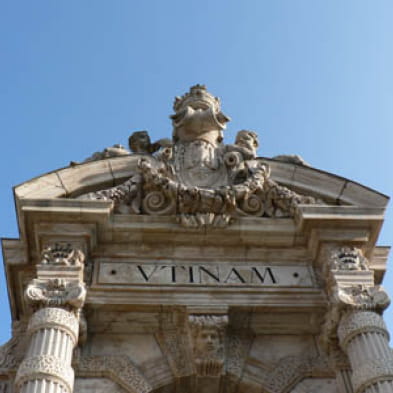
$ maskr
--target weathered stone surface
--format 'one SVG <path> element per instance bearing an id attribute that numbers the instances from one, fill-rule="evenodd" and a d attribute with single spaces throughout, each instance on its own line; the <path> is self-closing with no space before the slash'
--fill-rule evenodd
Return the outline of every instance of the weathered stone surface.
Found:
<path id="1" fill-rule="evenodd" d="M 27 393 L 111 392 L 116 393 L 315 393 L 371 393 L 378 389 L 393 390 L 392 352 L 388 345 L 388 333 L 380 315 L 390 300 L 380 285 L 386 266 L 388 248 L 375 247 L 388 198 L 349 180 L 309 167 L 296 156 L 277 159 L 257 158 L 258 136 L 254 131 L 240 130 L 233 143 L 223 143 L 224 131 L 229 119 L 221 109 L 220 100 L 209 93 L 204 86 L 196 85 L 174 103 L 172 140 L 151 141 L 147 131 L 135 131 L 129 138 L 130 151 L 117 145 L 94 154 L 84 162 L 44 175 L 16 187 L 15 193 L 20 239 L 2 241 L 14 327 L 13 338 L 0 349 L 0 391 Z"/>

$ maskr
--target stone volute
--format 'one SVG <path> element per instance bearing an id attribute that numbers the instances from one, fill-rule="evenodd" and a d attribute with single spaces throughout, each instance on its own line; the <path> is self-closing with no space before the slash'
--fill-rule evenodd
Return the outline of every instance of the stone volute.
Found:
<path id="1" fill-rule="evenodd" d="M 393 393 L 393 355 L 388 343 L 389 335 L 382 316 L 390 301 L 382 286 L 389 249 L 376 245 L 388 200 L 386 196 L 350 180 L 313 168 L 297 155 L 280 155 L 273 158 L 258 157 L 258 132 L 240 129 L 231 143 L 225 143 L 225 131 L 230 119 L 221 108 L 221 101 L 201 85 L 195 85 L 185 94 L 175 98 L 171 118 L 173 131 L 170 139 L 152 140 L 147 130 L 132 131 L 126 148 L 118 143 L 94 153 L 81 162 L 72 161 L 69 166 L 33 179 L 15 187 L 15 198 L 20 235 L 20 239 L 3 239 L 3 252 L 13 324 L 13 338 L 0 348 L 0 393 L 9 393 L 281 393 Z"/>

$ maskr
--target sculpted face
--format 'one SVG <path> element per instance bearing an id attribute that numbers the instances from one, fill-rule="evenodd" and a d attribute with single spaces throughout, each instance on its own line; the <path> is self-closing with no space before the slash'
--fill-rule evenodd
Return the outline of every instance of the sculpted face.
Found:
<path id="1" fill-rule="evenodd" d="M 210 353 L 218 351 L 220 346 L 220 337 L 217 329 L 211 328 L 204 328 L 199 331 L 196 337 L 195 342 L 196 347 L 199 352 Z"/>
<path id="2" fill-rule="evenodd" d="M 220 100 L 208 92 L 205 86 L 201 85 L 196 85 L 191 87 L 189 92 L 180 97 L 176 97 L 173 108 L 176 113 L 171 116 L 174 128 L 173 137 L 175 144 L 177 141 L 186 142 L 191 142 L 198 139 L 203 140 L 215 146 L 222 142 L 222 130 L 226 128 L 226 124 L 230 119 L 222 113 L 220 106 Z"/>

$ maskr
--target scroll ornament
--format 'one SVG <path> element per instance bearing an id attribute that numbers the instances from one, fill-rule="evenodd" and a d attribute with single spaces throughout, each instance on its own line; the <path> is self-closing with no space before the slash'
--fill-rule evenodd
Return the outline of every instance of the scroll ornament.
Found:
<path id="1" fill-rule="evenodd" d="M 130 138 L 130 149 L 140 156 L 136 171 L 128 180 L 116 187 L 83 195 L 78 198 L 113 200 L 115 213 L 122 214 L 175 215 L 181 225 L 191 228 L 216 227 L 225 227 L 236 217 L 244 216 L 263 217 L 295 217 L 300 204 L 309 204 L 317 202 L 313 197 L 300 195 L 272 180 L 268 166 L 256 157 L 256 150 L 258 146 L 258 137 L 255 132 L 247 130 L 238 131 L 234 144 L 227 145 L 223 143 L 223 132 L 229 119 L 221 110 L 219 98 L 212 96 L 203 85 L 192 86 L 188 93 L 175 99 L 174 108 L 175 113 L 172 117 L 173 127 L 172 141 L 162 140 L 152 144 L 146 131 L 135 132 Z"/>
<path id="2" fill-rule="evenodd" d="M 34 279 L 28 286 L 25 292 L 26 299 L 36 308 L 45 307 L 63 307 L 72 310 L 78 310 L 83 306 L 86 295 L 85 284 L 73 281 L 69 281 L 62 279 L 58 279 L 44 280 Z"/>

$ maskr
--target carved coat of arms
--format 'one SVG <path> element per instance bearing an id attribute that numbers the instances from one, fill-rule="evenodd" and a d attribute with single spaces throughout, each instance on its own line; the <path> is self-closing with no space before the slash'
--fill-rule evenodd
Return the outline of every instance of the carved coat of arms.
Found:
<path id="1" fill-rule="evenodd" d="M 130 179 L 116 187 L 81 196 L 85 198 L 114 200 L 115 212 L 127 214 L 175 215 L 183 226 L 197 228 L 210 226 L 225 227 L 236 216 L 294 217 L 299 204 L 314 203 L 314 198 L 300 195 L 274 182 L 270 177 L 269 169 L 266 164 L 256 158 L 256 150 L 258 146 L 258 137 L 255 132 L 248 130 L 239 130 L 234 144 L 224 145 L 223 140 L 223 132 L 229 119 L 221 110 L 220 100 L 209 93 L 204 85 L 195 85 L 183 96 L 174 98 L 174 113 L 171 117 L 173 124 L 172 140 L 161 140 L 152 144 L 147 131 L 139 131 L 132 134 L 129 140 L 130 149 L 133 153 L 141 155 L 138 164 L 138 169 Z M 103 153 L 96 153 L 89 160 L 111 156 L 129 154 L 125 149 L 116 145 L 110 150 L 106 149 Z"/>

